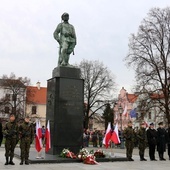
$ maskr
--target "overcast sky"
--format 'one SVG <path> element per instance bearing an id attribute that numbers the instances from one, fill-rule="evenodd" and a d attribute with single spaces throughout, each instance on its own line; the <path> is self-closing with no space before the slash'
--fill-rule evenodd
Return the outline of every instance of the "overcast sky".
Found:
<path id="1" fill-rule="evenodd" d="M 70 24 L 74 25 L 77 37 L 77 45 L 75 49 L 75 55 L 71 55 L 70 60 L 70 64 L 79 63 L 84 59 L 91 60 L 98 60 L 104 63 L 114 75 L 119 91 L 123 86 L 130 94 L 131 88 L 134 84 L 134 71 L 128 69 L 123 61 L 128 52 L 128 39 L 131 33 L 136 33 L 141 22 L 144 19 L 151 8 L 156 7 L 164 8 L 170 5 L 170 0 L 0 0 L 0 77 L 4 74 L 10 75 L 12 71 L 17 77 L 21 76 L 30 78 L 32 85 L 35 85 L 37 81 L 40 81 L 42 86 L 47 86 L 47 80 L 52 77 L 52 70 L 57 66 L 58 56 L 58 44 L 53 37 L 53 33 L 56 27 L 61 21 L 61 16 L 64 12 L 68 12 L 70 15 Z"/>

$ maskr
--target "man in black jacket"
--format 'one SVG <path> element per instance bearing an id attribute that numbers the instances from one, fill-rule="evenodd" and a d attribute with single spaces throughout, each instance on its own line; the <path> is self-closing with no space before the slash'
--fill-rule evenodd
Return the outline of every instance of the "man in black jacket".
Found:
<path id="1" fill-rule="evenodd" d="M 155 150 L 157 142 L 157 132 L 154 128 L 154 124 L 152 123 L 151 122 L 149 129 L 147 131 L 147 137 L 149 149 L 149 156 L 151 161 L 156 161 L 155 156 Z"/>
<path id="2" fill-rule="evenodd" d="M 165 161 L 166 159 L 164 157 L 164 153 L 166 150 L 166 144 L 167 134 L 165 129 L 163 125 L 163 122 L 161 122 L 157 125 L 159 125 L 159 128 L 157 130 L 157 149 L 159 156 L 159 157 L 161 161 Z"/>

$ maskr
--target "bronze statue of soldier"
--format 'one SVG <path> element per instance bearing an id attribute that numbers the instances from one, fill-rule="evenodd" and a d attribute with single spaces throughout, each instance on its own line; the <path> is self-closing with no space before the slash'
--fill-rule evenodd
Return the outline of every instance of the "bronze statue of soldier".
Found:
<path id="1" fill-rule="evenodd" d="M 59 24 L 58 25 L 56 29 L 53 34 L 55 39 L 56 39 L 59 44 L 59 53 L 58 66 L 69 66 L 69 62 L 70 54 L 73 53 L 74 55 L 74 49 L 77 42 L 76 41 L 76 35 L 75 30 L 73 25 L 72 25 L 68 22 L 69 18 L 69 14 L 67 13 L 63 13 L 61 17 L 61 18 L 63 22 Z"/>

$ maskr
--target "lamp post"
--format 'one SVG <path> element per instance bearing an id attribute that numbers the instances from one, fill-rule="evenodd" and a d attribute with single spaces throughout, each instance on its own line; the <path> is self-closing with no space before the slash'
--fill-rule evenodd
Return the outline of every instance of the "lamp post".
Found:
<path id="1" fill-rule="evenodd" d="M 121 124 L 121 137 L 120 135 L 121 144 L 120 148 L 123 149 L 124 149 L 124 143 L 123 136 L 122 123 L 122 119 L 123 107 L 122 109 L 121 104 L 118 109 L 119 111 L 120 118 Z"/>

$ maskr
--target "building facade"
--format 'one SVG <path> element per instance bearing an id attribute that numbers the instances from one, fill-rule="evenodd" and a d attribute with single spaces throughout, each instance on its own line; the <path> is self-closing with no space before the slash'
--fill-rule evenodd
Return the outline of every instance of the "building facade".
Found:
<path id="1" fill-rule="evenodd" d="M 40 120 L 41 124 L 45 126 L 46 124 L 46 104 L 47 88 L 45 87 L 41 87 L 39 82 L 38 81 L 36 86 L 27 86 L 27 93 L 26 110 L 26 114 L 30 116 L 33 122 L 37 121 L 35 120 Z M 30 94 L 31 92 L 31 96 Z"/>

